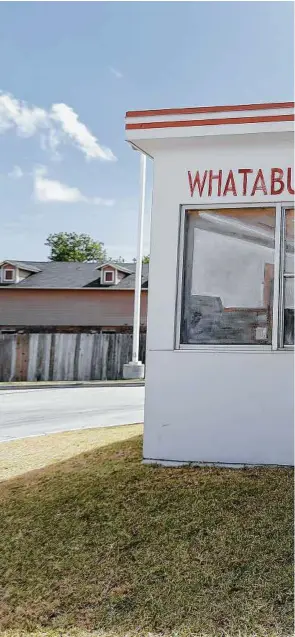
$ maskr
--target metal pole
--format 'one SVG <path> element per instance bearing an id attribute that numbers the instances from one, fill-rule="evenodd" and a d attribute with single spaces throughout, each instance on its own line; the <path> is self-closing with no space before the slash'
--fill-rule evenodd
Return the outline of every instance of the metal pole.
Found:
<path id="1" fill-rule="evenodd" d="M 144 221 L 145 201 L 146 179 L 146 155 L 141 152 L 140 159 L 140 196 L 139 207 L 138 228 L 137 251 L 137 255 L 135 279 L 134 315 L 133 326 L 133 337 L 132 360 L 133 363 L 139 363 L 139 346 L 140 324 L 140 314 L 141 292 L 142 267 L 143 249 L 143 227 Z"/>

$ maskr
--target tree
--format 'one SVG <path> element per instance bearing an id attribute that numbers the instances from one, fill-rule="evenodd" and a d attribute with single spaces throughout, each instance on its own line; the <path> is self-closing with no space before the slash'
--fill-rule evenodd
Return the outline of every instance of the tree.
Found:
<path id="1" fill-rule="evenodd" d="M 125 259 L 121 256 L 117 257 L 119 258 L 112 258 L 107 260 L 110 262 L 122 264 L 125 263 Z"/>
<path id="2" fill-rule="evenodd" d="M 63 232 L 60 232 L 55 234 L 50 234 L 47 239 L 45 245 L 50 247 L 51 251 L 49 259 L 52 261 L 65 261 L 92 262 L 107 261 L 107 255 L 102 242 L 94 241 L 89 235 Z"/>
<path id="3" fill-rule="evenodd" d="M 148 255 L 144 256 L 143 256 L 142 260 L 142 264 L 149 264 L 150 260 L 150 256 Z M 137 259 L 135 258 L 133 258 L 133 263 L 136 263 L 137 261 Z"/>

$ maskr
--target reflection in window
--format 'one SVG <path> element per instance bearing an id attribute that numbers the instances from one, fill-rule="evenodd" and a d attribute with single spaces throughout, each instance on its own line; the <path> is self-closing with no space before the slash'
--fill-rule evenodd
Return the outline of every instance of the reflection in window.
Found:
<path id="1" fill-rule="evenodd" d="M 294 345 L 294 209 L 288 209 L 285 213 L 285 244 L 284 267 L 284 298 L 284 345 Z"/>
<path id="2" fill-rule="evenodd" d="M 274 258 L 275 208 L 249 208 L 248 209 L 193 211 L 186 212 L 183 289 L 180 344 L 270 344 L 272 337 L 272 315 Z"/>

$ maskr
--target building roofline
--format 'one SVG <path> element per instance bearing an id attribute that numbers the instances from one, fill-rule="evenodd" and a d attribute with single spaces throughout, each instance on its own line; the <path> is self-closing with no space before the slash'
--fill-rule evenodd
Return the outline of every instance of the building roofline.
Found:
<path id="1" fill-rule="evenodd" d="M 131 130 L 154 129 L 164 128 L 208 126 L 224 125 L 247 124 L 272 123 L 277 122 L 290 122 L 294 121 L 294 114 L 284 114 L 280 115 L 271 115 L 244 117 L 232 117 L 195 120 L 182 120 L 142 122 L 126 124 L 126 130 Z"/>
<path id="2" fill-rule="evenodd" d="M 42 271 L 36 266 L 28 266 L 26 262 L 25 262 L 10 260 L 5 259 L 0 262 L 0 268 L 3 264 L 7 264 L 13 267 L 16 267 L 23 270 L 34 273 L 38 273 Z"/>
<path id="3" fill-rule="evenodd" d="M 278 102 L 253 104 L 214 106 L 209 106 L 186 108 L 177 108 L 155 109 L 148 110 L 128 111 L 126 113 L 126 118 L 163 116 L 168 115 L 185 115 L 194 114 L 217 113 L 222 112 L 253 111 L 265 110 L 294 108 L 294 102 L 291 101 L 287 102 Z"/>

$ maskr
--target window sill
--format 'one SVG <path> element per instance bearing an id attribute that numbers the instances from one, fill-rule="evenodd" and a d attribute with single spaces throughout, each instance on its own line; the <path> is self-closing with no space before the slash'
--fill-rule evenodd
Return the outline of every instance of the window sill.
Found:
<path id="1" fill-rule="evenodd" d="M 226 353 L 234 353 L 238 352 L 243 353 L 270 353 L 275 354 L 289 352 L 294 352 L 294 346 L 287 346 L 283 348 L 274 351 L 270 345 L 210 345 L 180 345 L 180 347 L 173 350 L 176 352 L 185 352 L 204 353 L 202 352 L 215 353 L 219 352 Z"/>

